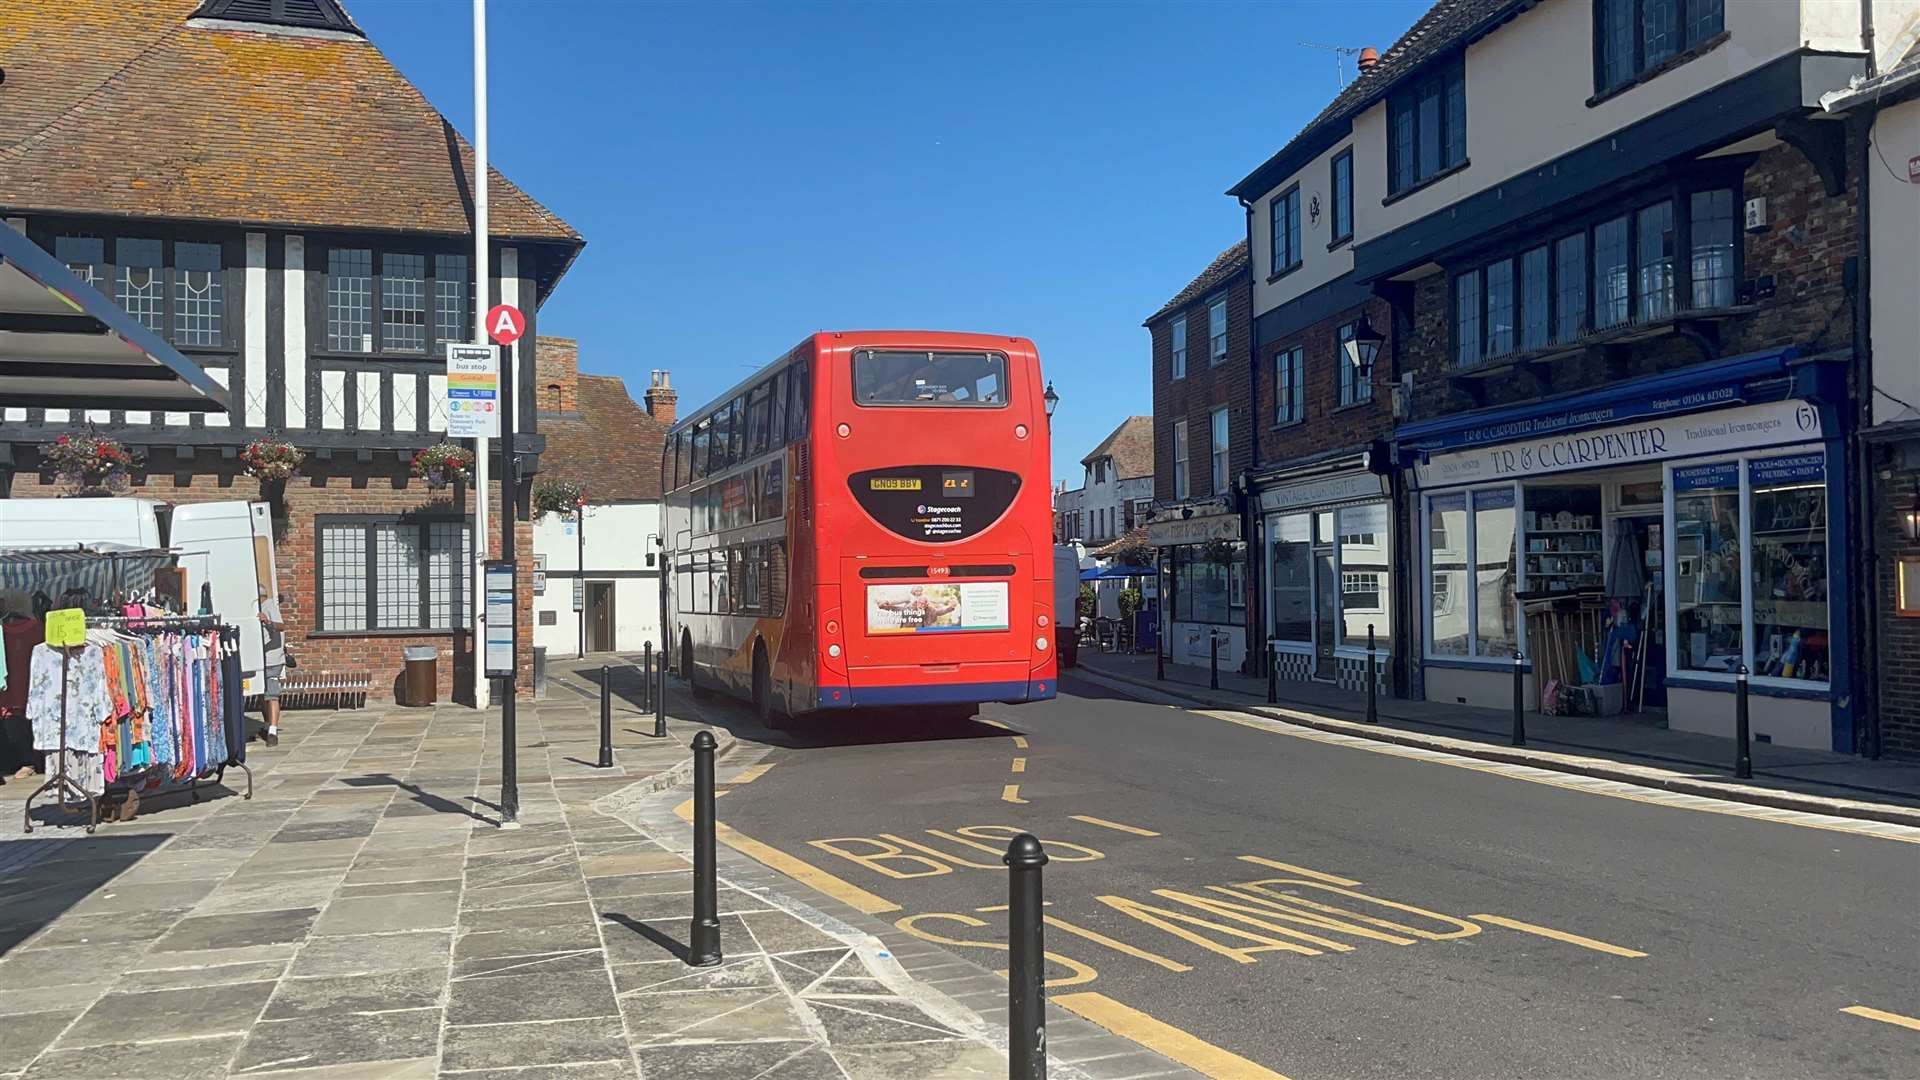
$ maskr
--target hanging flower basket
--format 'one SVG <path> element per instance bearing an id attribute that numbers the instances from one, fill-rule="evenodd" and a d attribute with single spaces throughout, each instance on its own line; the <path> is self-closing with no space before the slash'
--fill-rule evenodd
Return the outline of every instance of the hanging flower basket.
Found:
<path id="1" fill-rule="evenodd" d="M 73 486 L 77 495 L 109 494 L 125 487 L 129 470 L 141 461 L 141 457 L 116 440 L 102 435 L 90 427 L 85 435 L 61 435 L 54 442 L 40 445 L 40 453 L 58 479 Z"/>
<path id="2" fill-rule="evenodd" d="M 537 517 L 550 513 L 570 515 L 577 511 L 585 497 L 585 491 L 582 485 L 570 481 L 554 480 L 543 480 L 534 487 L 532 494 L 532 508 Z"/>
<path id="3" fill-rule="evenodd" d="M 297 474 L 306 457 L 306 453 L 289 441 L 261 438 L 249 443 L 241 452 L 239 456 L 246 472 L 267 484 L 283 484 Z"/>
<path id="4" fill-rule="evenodd" d="M 429 488 L 439 489 L 470 477 L 474 461 L 473 452 L 453 443 L 443 442 L 417 451 L 412 462 L 412 475 L 424 480 Z"/>

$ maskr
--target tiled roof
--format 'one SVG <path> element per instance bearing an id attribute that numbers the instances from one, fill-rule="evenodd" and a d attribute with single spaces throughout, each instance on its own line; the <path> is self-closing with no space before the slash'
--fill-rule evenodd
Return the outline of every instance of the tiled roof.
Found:
<path id="1" fill-rule="evenodd" d="M 472 150 L 445 119 L 370 41 L 346 33 L 240 29 L 190 19 L 199 0 L 6 0 L 0 32 L 0 203 L 11 209 L 247 222 L 285 226 L 415 230 L 457 235 L 471 232 L 467 203 Z M 580 236 L 570 226 L 495 171 L 491 173 L 491 230 L 494 235 L 579 244 Z"/>
<path id="2" fill-rule="evenodd" d="M 1082 459 L 1082 464 L 1088 464 L 1100 457 L 1111 456 L 1116 479 L 1127 479 L 1153 475 L 1154 463 L 1153 429 L 1151 416 L 1131 416 L 1124 421 L 1100 444 Z"/>
<path id="3" fill-rule="evenodd" d="M 581 374 L 578 378 L 577 413 L 561 416 L 543 416 L 538 427 L 548 443 L 541 457 L 541 478 L 576 482 L 586 489 L 588 501 L 595 503 L 658 500 L 661 496 L 659 468 L 667 429 L 630 398 L 622 378 Z"/>
<path id="4" fill-rule="evenodd" d="M 1314 144 L 1312 153 L 1296 154 L 1314 141 L 1329 125 L 1345 121 L 1362 112 L 1427 61 L 1466 42 L 1476 32 L 1534 4 L 1538 0 L 1437 0 L 1379 59 L 1371 69 L 1359 73 L 1314 119 L 1262 166 L 1229 190 L 1228 194 L 1252 198 L 1261 195 L 1305 163 L 1294 158 L 1310 159 L 1325 148 Z"/>
<path id="5" fill-rule="evenodd" d="M 1243 239 L 1219 254 L 1206 269 L 1144 322 L 1149 324 L 1215 289 L 1249 267 L 1249 252 L 1247 240 Z"/>

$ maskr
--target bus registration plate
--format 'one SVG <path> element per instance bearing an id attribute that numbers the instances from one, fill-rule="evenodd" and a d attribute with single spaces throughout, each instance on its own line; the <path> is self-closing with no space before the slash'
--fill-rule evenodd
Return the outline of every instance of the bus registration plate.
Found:
<path id="1" fill-rule="evenodd" d="M 922 481 L 915 477 L 874 477 L 870 479 L 870 490 L 883 491 L 917 491 L 922 489 Z"/>

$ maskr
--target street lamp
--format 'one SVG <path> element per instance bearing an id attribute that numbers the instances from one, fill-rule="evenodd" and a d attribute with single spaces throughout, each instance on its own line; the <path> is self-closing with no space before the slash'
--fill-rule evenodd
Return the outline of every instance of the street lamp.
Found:
<path id="1" fill-rule="evenodd" d="M 1916 479 L 1914 491 L 1908 500 L 1908 505 L 1898 515 L 1903 534 L 1909 542 L 1920 542 L 1920 479 Z"/>
<path id="2" fill-rule="evenodd" d="M 1045 415 L 1050 421 L 1056 409 L 1060 399 L 1050 379 L 1043 394 Z"/>
<path id="3" fill-rule="evenodd" d="M 1358 381 L 1365 383 L 1371 383 L 1372 371 L 1380 346 L 1385 341 L 1384 336 L 1372 328 L 1369 321 L 1363 316 L 1356 327 L 1353 336 L 1342 344 L 1346 357 L 1352 367 Z"/>

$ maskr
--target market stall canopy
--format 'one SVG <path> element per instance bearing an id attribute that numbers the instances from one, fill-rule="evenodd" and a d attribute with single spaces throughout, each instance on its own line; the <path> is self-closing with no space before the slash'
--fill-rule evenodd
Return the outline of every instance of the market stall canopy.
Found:
<path id="1" fill-rule="evenodd" d="M 1080 575 L 1080 580 L 1085 581 L 1120 579 L 1135 577 L 1153 577 L 1156 572 L 1153 568 L 1134 566 L 1112 566 L 1104 568 L 1095 568 L 1083 570 Z"/>
<path id="2" fill-rule="evenodd" d="M 10 225 L 0 223 L 0 401 L 7 405 L 76 409 L 129 408 L 197 412 L 227 412 L 227 391 L 195 363 Z"/>
<path id="3" fill-rule="evenodd" d="M 81 589 L 95 597 L 104 598 L 117 591 L 138 592 L 153 587 L 155 571 L 173 566 L 178 556 L 173 551 L 102 542 L 51 547 L 0 548 L 0 594 L 44 592 L 56 600 L 65 590 Z"/>

